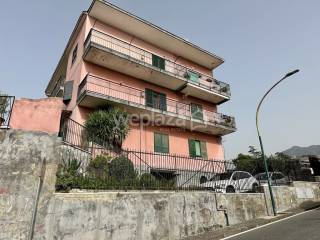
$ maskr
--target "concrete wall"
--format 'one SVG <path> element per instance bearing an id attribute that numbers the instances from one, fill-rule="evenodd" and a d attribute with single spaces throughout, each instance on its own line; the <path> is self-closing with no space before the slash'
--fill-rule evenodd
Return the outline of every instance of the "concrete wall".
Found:
<path id="1" fill-rule="evenodd" d="M 305 202 L 312 201 L 320 201 L 320 182 L 311 183 L 313 182 L 293 182 L 293 186 L 277 186 L 272 188 L 276 205 L 277 212 L 283 212 L 289 210 L 290 208 L 294 208 Z M 264 192 L 266 193 L 266 197 L 269 210 L 270 213 L 272 213 L 269 191 L 267 187 L 264 187 Z"/>
<path id="2" fill-rule="evenodd" d="M 226 225 L 226 218 L 223 211 L 218 211 L 217 206 L 228 206 L 228 214 L 230 223 L 234 224 L 242 221 L 264 216 L 266 215 L 266 209 L 263 194 L 231 194 L 229 195 L 219 194 L 215 198 L 215 194 L 206 192 L 125 192 L 119 193 L 115 192 L 93 193 L 84 192 L 82 193 L 56 193 L 50 202 L 49 209 L 51 214 L 46 217 L 44 231 L 47 239 L 114 239 L 118 240 L 131 239 L 145 240 L 152 239 L 178 239 L 214 230 Z"/>
<path id="3" fill-rule="evenodd" d="M 36 204 L 37 190 L 41 179 L 43 180 L 39 194 L 39 199 L 34 227 L 34 238 L 43 240 L 62 239 L 66 240 L 77 239 L 139 240 L 180 239 L 220 228 L 226 226 L 228 218 L 230 225 L 266 216 L 271 213 L 268 194 L 261 193 L 255 194 L 246 193 L 240 194 L 216 194 L 212 192 L 137 192 L 93 192 L 87 191 L 67 193 L 55 193 L 55 176 L 58 162 L 61 158 L 60 153 L 71 150 L 60 145 L 59 139 L 52 135 L 41 133 L 9 130 L 0 132 L 0 239 L 28 239 L 32 223 L 32 217 Z M 319 183 L 295 182 L 292 187 L 274 187 L 278 211 L 285 211 L 307 201 L 320 201 L 320 192 Z M 41 169 L 45 170 L 41 178 Z"/>
<path id="4" fill-rule="evenodd" d="M 64 108 L 62 98 L 56 98 L 34 99 L 24 99 L 15 100 L 12 111 L 10 122 L 10 128 L 24 130 L 45 132 L 50 134 L 59 132 L 60 121 L 61 113 Z"/>
<path id="5" fill-rule="evenodd" d="M 42 163 L 45 159 L 46 165 L 46 179 L 43 186 L 43 192 L 47 195 L 51 195 L 54 191 L 55 171 L 59 142 L 55 136 L 40 133 L 19 131 L 6 131 L 0 130 L 0 239 L 25 239 L 29 236 L 32 217 L 39 181 L 39 177 Z M 49 176 L 53 171 L 53 178 Z M 44 208 L 40 207 L 39 212 Z"/>

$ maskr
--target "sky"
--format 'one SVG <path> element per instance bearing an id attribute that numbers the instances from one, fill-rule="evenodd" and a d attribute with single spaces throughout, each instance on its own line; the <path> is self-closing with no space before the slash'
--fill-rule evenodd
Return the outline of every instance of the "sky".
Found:
<path id="1" fill-rule="evenodd" d="M 231 1 L 213 0 L 164 0 L 160 1 L 140 0 L 111 0 L 110 2 L 179 36 L 225 59 L 225 63 L 214 70 L 214 76 L 219 80 L 230 83 L 232 92 L 231 100 L 217 108 L 219 112 L 235 116 L 238 128 L 237 132 L 226 136 L 223 140 L 227 158 L 233 158 L 239 153 L 246 153 L 249 145 L 259 146 L 255 125 L 255 110 L 260 98 L 270 86 L 288 72 L 298 68 L 300 72 L 284 82 L 275 89 L 263 104 L 260 119 L 261 129 L 265 150 L 269 154 L 282 151 L 294 145 L 305 146 L 319 144 L 320 96 L 320 69 L 319 65 L 320 47 L 320 1 L 280 0 L 261 1 L 251 0 Z M 62 54 L 68 39 L 81 12 L 89 7 L 91 0 L 57 0 L 53 1 L 33 0 L 18 0 L 1 2 L 0 28 L 2 32 L 0 40 L 0 90 L 17 97 L 38 98 L 44 97 L 44 90 Z"/>

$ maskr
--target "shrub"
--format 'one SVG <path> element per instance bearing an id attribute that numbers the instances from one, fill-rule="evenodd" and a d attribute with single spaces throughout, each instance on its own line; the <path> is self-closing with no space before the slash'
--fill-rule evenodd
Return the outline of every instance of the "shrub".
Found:
<path id="1" fill-rule="evenodd" d="M 122 110 L 118 108 L 109 106 L 105 109 L 96 111 L 90 114 L 85 124 L 86 129 L 86 133 L 88 140 L 96 143 L 101 145 L 105 145 L 115 147 L 116 149 L 120 149 L 123 141 L 126 137 L 129 131 L 129 126 L 128 121 L 129 121 L 127 113 Z"/>
<path id="2" fill-rule="evenodd" d="M 73 188 L 77 188 L 78 187 L 77 183 L 80 175 L 79 171 L 81 166 L 81 162 L 76 159 L 68 159 L 61 162 L 63 163 L 58 166 L 57 175 L 56 186 L 56 190 L 59 191 L 67 192 Z"/>
<path id="3" fill-rule="evenodd" d="M 133 179 L 136 177 L 136 173 L 135 172 L 133 163 L 126 157 L 124 156 L 119 156 L 121 157 L 117 157 L 111 161 L 109 168 L 110 173 L 111 177 L 115 178 L 116 180 L 120 182 L 121 181 Z"/>
<path id="4" fill-rule="evenodd" d="M 141 175 L 139 179 L 139 183 L 141 188 L 144 189 L 155 189 L 157 186 L 157 180 L 152 174 L 148 173 L 145 173 Z"/>
<path id="5" fill-rule="evenodd" d="M 101 155 L 98 155 L 98 156 L 91 160 L 87 168 L 87 171 L 90 176 L 93 176 L 97 178 L 105 178 L 109 176 L 109 169 L 108 165 L 110 161 L 110 159 L 112 158 Z"/>

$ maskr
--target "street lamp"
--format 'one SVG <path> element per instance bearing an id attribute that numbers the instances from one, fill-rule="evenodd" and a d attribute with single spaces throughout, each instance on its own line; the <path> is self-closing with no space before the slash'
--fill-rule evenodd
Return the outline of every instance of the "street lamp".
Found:
<path id="1" fill-rule="evenodd" d="M 276 217 L 276 210 L 274 198 L 270 180 L 267 161 L 264 151 L 262 140 L 259 129 L 259 112 L 261 105 L 263 101 L 270 92 L 281 82 L 287 78 L 299 72 L 299 70 L 298 69 L 288 73 L 271 87 L 264 95 L 260 101 L 257 108 L 256 113 L 256 124 L 257 132 L 259 140 L 261 151 L 261 155 L 262 153 L 264 163 L 265 171 L 267 178 L 268 185 L 271 201 L 273 212 Z"/>

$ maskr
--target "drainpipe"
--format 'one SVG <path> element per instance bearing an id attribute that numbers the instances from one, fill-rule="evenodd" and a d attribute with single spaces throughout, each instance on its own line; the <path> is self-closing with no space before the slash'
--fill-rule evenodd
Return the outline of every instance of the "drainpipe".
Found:
<path id="1" fill-rule="evenodd" d="M 41 168 L 38 179 L 38 182 L 36 194 L 36 198 L 34 204 L 32 215 L 31 225 L 30 228 L 29 233 L 28 240 L 32 240 L 33 238 L 35 225 L 36 217 L 38 206 L 41 189 L 42 189 L 45 172 L 46 166 L 46 161 L 44 158 L 41 163 Z"/>
<path id="2" fill-rule="evenodd" d="M 223 205 L 218 206 L 217 195 L 216 191 L 214 194 L 215 200 L 216 210 L 218 211 L 222 211 L 224 214 L 226 222 L 226 226 L 230 226 L 228 214 L 228 211 L 226 207 L 223 207 Z"/>

